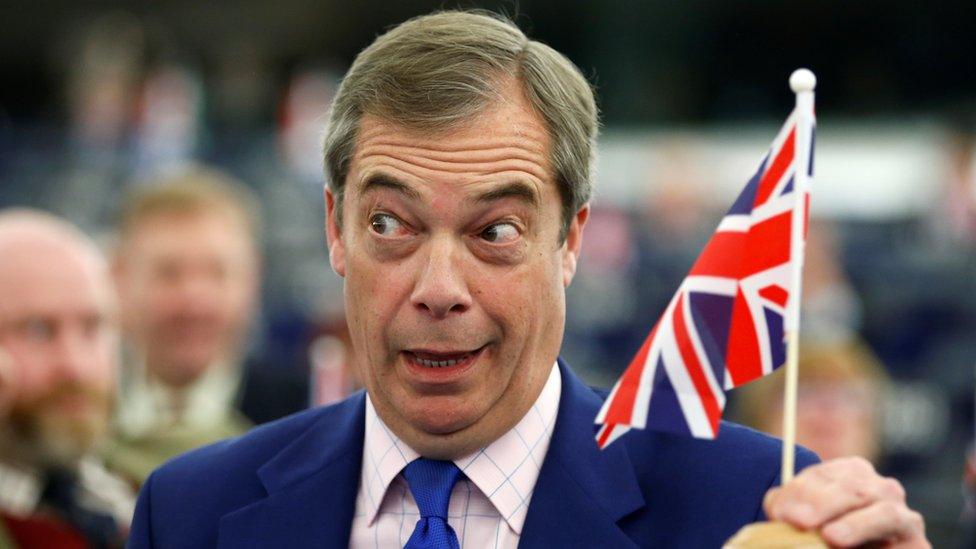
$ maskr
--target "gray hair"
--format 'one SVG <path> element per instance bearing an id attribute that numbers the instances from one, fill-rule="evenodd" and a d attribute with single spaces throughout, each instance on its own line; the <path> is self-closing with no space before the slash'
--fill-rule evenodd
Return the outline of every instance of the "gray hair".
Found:
<path id="1" fill-rule="evenodd" d="M 479 114 L 489 104 L 499 100 L 499 79 L 514 77 L 520 82 L 529 101 L 546 123 L 551 142 L 550 160 L 562 202 L 562 240 L 565 236 L 574 214 L 591 198 L 591 172 L 599 123 L 593 91 L 585 78 L 571 61 L 547 45 L 531 40 L 509 20 L 490 12 L 444 11 L 408 20 L 382 35 L 358 55 L 342 82 L 333 103 L 324 144 L 325 163 L 329 186 L 335 194 L 337 222 L 341 223 L 341 209 L 345 181 L 354 151 L 360 120 L 364 114 L 371 114 L 407 128 L 436 132 L 449 130 Z"/>

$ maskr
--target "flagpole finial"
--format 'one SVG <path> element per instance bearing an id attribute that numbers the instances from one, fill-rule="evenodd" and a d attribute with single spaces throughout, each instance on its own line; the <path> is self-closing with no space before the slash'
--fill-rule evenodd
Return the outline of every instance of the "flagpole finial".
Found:
<path id="1" fill-rule="evenodd" d="M 807 92 L 815 90 L 817 80 L 813 72 L 805 68 L 801 68 L 794 71 L 791 75 L 789 81 L 790 86 L 794 93 Z"/>

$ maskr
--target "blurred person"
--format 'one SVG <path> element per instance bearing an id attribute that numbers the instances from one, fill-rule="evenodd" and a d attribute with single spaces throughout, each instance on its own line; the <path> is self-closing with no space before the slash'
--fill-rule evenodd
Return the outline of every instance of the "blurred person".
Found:
<path id="1" fill-rule="evenodd" d="M 976 442 L 968 448 L 963 469 L 962 486 L 964 505 L 961 518 L 963 531 L 962 534 L 963 544 L 959 547 L 973 548 L 976 544 Z"/>
<path id="2" fill-rule="evenodd" d="M 828 344 L 833 343 L 842 343 L 856 337 L 861 324 L 862 304 L 843 268 L 838 239 L 834 225 L 829 219 L 815 218 L 810 221 L 805 250 L 805 259 L 803 269 L 803 292 L 801 312 L 802 317 L 803 335 L 806 341 Z"/>
<path id="3" fill-rule="evenodd" d="M 94 456 L 107 432 L 116 372 L 117 335 L 115 301 L 105 260 L 92 242 L 73 226 L 51 215 L 29 210 L 0 211 L 0 390 L 6 403 L 0 411 L 0 547 L 120 547 L 134 508 L 134 494 L 126 482 L 108 473 Z"/>
<path id="4" fill-rule="evenodd" d="M 180 166 L 193 160 L 197 155 L 203 136 L 203 114 L 204 94 L 201 76 L 188 67 L 177 64 L 163 64 L 148 71 L 142 86 L 135 123 L 134 161 L 136 174 L 141 176 Z"/>
<path id="5" fill-rule="evenodd" d="M 937 240 L 968 248 L 976 245 L 976 112 L 957 113 L 946 131 L 945 154 L 943 160 L 944 179 L 942 195 L 932 216 L 932 222 Z"/>
<path id="6" fill-rule="evenodd" d="M 112 267 L 120 298 L 125 353 L 116 418 L 117 433 L 106 453 L 108 464 L 139 484 L 149 472 L 170 457 L 209 442 L 246 432 L 251 426 L 304 408 L 308 403 L 307 380 L 287 376 L 287 366 L 276 364 L 274 369 L 250 361 L 245 367 L 247 335 L 254 319 L 260 287 L 259 224 L 258 207 L 242 184 L 214 170 L 193 166 L 139 187 L 128 199 L 123 210 L 117 254 Z"/>
<path id="7" fill-rule="evenodd" d="M 876 464 L 880 464 L 881 452 L 883 398 L 890 381 L 878 359 L 864 343 L 854 340 L 815 343 L 805 339 L 800 345 L 796 431 L 797 443 L 813 450 L 824 460 L 850 456 L 860 456 Z M 784 376 L 786 372 L 781 370 L 764 379 L 737 390 L 739 418 L 747 425 L 776 436 L 782 436 Z"/>

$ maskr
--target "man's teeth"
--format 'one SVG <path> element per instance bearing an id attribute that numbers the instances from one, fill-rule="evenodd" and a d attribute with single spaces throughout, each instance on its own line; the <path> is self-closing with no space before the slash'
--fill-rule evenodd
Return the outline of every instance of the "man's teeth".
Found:
<path id="1" fill-rule="evenodd" d="M 415 357 L 416 362 L 421 365 L 426 367 L 441 368 L 456 365 L 460 360 L 455 359 L 436 361 L 438 360 L 429 360 L 418 357 Z"/>

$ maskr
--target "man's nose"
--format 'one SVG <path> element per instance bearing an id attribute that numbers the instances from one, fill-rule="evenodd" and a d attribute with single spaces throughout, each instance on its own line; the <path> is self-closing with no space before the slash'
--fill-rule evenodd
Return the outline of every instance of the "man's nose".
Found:
<path id="1" fill-rule="evenodd" d="M 449 314 L 465 312 L 471 305 L 471 296 L 461 270 L 462 250 L 457 249 L 457 245 L 448 237 L 433 239 L 429 246 L 429 253 L 426 258 L 426 263 L 422 266 L 411 297 L 412 304 L 425 313 L 437 319 L 446 318 Z"/>
<path id="2" fill-rule="evenodd" d="M 57 359 L 61 378 L 66 381 L 68 380 L 78 382 L 85 380 L 91 374 L 90 370 L 93 366 L 94 345 L 89 336 L 77 329 L 66 329 L 61 331 L 57 340 Z"/>

